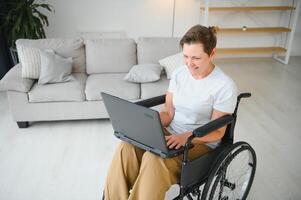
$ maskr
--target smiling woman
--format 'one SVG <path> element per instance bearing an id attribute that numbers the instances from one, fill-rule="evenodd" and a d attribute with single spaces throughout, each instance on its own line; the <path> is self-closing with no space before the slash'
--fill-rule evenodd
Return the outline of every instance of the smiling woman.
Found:
<path id="1" fill-rule="evenodd" d="M 184 44 L 183 49 L 184 61 L 190 72 L 192 76 L 196 79 L 201 79 L 207 76 L 214 68 L 212 61 L 215 54 L 215 49 L 212 51 L 210 55 L 209 55 L 203 51 L 204 48 L 202 44 Z"/>
<path id="2" fill-rule="evenodd" d="M 200 25 L 198 25 L 191 28 L 183 37 L 180 42 L 183 51 L 185 66 L 179 68 L 175 70 L 172 76 L 167 94 L 167 98 L 173 99 L 166 105 L 169 115 L 169 120 L 166 120 L 169 128 L 175 134 L 167 138 L 167 144 L 172 148 L 178 148 L 184 145 L 187 139 L 191 134 L 191 130 L 212 120 L 233 112 L 236 101 L 236 87 L 233 81 L 218 68 L 213 63 L 215 52 L 216 40 L 215 31 L 213 27 L 208 28 Z M 193 141 L 196 143 L 206 143 L 207 146 L 214 148 L 218 145 L 225 132 L 225 127 L 224 127 L 204 137 Z M 164 116 L 164 112 L 160 115 Z"/>
<path id="3" fill-rule="evenodd" d="M 180 43 L 183 49 L 184 60 L 192 76 L 196 79 L 201 79 L 205 77 L 213 71 L 214 67 L 212 62 L 214 58 L 216 50 L 215 48 L 217 40 L 215 36 L 216 32 L 213 26 L 208 28 L 201 26 L 196 26 L 191 28 L 182 39 Z"/>
<path id="4" fill-rule="evenodd" d="M 210 121 L 221 117 L 225 115 L 233 113 L 236 104 L 237 94 L 236 87 L 233 81 L 216 66 L 213 63 L 215 52 L 216 38 L 214 29 L 198 25 L 191 28 L 183 37 L 180 42 L 183 52 L 185 65 L 176 69 L 172 74 L 166 96 L 164 109 L 160 113 L 161 124 L 170 134 L 165 137 L 168 148 L 173 149 L 178 149 L 184 145 L 187 141 L 188 137 L 192 135 L 192 131 Z M 164 199 L 165 193 L 170 186 L 178 182 L 181 169 L 181 165 L 182 155 L 165 159 L 127 143 L 122 142 L 117 149 L 114 156 L 109 170 L 105 187 L 105 199 L 148 199 L 150 198 L 159 200 Z M 205 136 L 193 139 L 194 147 L 190 150 L 188 155 L 189 159 L 193 159 L 206 153 L 219 145 L 221 140 L 225 133 L 225 126 L 212 132 Z"/>

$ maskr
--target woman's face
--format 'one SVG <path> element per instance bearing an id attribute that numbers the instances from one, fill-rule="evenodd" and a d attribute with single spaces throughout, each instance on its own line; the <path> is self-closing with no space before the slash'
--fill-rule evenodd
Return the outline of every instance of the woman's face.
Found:
<path id="1" fill-rule="evenodd" d="M 202 75 L 210 66 L 213 59 L 215 53 L 215 49 L 214 48 L 210 56 L 206 53 L 205 53 L 203 48 L 203 44 L 199 43 L 193 44 L 188 44 L 184 43 L 183 48 L 184 61 L 188 68 L 192 76 L 193 75 Z"/>

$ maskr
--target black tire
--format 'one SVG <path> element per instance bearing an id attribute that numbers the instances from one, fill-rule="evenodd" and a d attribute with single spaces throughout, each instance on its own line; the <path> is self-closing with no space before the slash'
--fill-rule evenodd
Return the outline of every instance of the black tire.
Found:
<path id="1" fill-rule="evenodd" d="M 254 150 L 248 143 L 244 142 L 237 142 L 224 150 L 218 158 L 208 177 L 208 179 L 204 187 L 201 199 L 204 200 L 230 200 L 234 199 L 245 200 L 247 197 L 253 182 L 256 169 L 256 155 Z M 241 183 L 240 179 L 246 176 L 245 181 Z M 236 173 L 242 175 L 238 177 L 232 175 Z M 245 161 L 243 162 L 239 162 L 242 157 Z M 238 167 L 234 165 L 241 165 L 237 168 Z M 244 158 L 245 154 L 247 159 Z M 235 172 L 232 170 L 235 169 Z"/>

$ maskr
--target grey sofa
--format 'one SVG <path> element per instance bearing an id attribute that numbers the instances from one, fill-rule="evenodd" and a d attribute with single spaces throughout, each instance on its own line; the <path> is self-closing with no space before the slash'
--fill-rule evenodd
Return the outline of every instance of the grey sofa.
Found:
<path id="1" fill-rule="evenodd" d="M 94 39 L 83 41 L 79 47 L 82 51 L 76 56 L 81 58 L 80 66 L 73 70 L 73 74 L 76 80 L 71 82 L 41 85 L 38 85 L 35 79 L 21 78 L 22 65 L 18 64 L 11 69 L 1 81 L 0 85 L 1 89 L 7 91 L 8 99 L 13 118 L 21 129 L 28 126 L 28 122 L 37 121 L 69 120 L 88 119 L 109 118 L 99 92 L 105 92 L 133 101 L 137 101 L 159 95 L 165 94 L 169 81 L 163 73 L 159 81 L 150 83 L 144 83 L 138 84 L 125 81 L 123 78 L 133 65 L 137 64 L 152 63 L 158 63 L 158 60 L 165 57 L 179 52 L 179 38 L 139 38 L 136 43 L 134 39 Z M 47 44 L 48 38 L 41 41 Z M 31 44 L 30 40 L 24 42 Z"/>

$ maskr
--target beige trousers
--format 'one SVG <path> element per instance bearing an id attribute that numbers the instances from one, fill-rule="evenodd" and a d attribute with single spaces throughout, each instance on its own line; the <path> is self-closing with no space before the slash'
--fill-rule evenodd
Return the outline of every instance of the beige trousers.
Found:
<path id="1" fill-rule="evenodd" d="M 170 188 L 170 186 L 179 182 L 180 174 L 181 171 L 182 155 L 172 158 L 164 159 L 149 152 L 143 150 L 130 144 L 123 142 L 120 143 L 113 157 L 108 173 L 105 185 L 105 200 L 159 200 L 164 199 L 166 191 Z M 189 159 L 193 159 L 209 151 L 209 149 L 206 145 L 196 144 L 189 152 Z"/>

